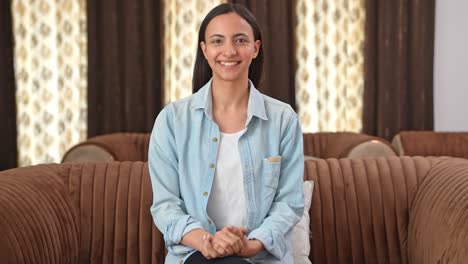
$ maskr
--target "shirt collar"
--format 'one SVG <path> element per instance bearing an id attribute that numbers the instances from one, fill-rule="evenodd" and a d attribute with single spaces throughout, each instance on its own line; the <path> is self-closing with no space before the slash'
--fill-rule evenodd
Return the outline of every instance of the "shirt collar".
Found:
<path id="1" fill-rule="evenodd" d="M 264 120 L 268 120 L 266 113 L 265 105 L 263 95 L 258 91 L 249 79 L 250 92 L 249 93 L 247 117 L 247 125 L 253 116 L 255 116 L 259 118 Z M 211 89 L 212 79 L 210 79 L 199 91 L 195 93 L 194 105 L 193 108 L 198 109 L 204 109 L 206 115 L 213 121 L 212 110 Z"/>

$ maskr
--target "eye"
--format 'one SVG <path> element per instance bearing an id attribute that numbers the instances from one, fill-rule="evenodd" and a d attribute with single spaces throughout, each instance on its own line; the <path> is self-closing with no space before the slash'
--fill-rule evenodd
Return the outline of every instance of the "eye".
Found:
<path id="1" fill-rule="evenodd" d="M 240 39 L 236 39 L 236 43 L 243 44 L 249 43 L 248 42 L 248 40 L 244 38 L 238 38 Z"/>
<path id="2" fill-rule="evenodd" d="M 220 39 L 213 39 L 212 38 L 211 43 L 216 45 L 218 44 L 221 44 L 222 42 L 222 40 Z"/>

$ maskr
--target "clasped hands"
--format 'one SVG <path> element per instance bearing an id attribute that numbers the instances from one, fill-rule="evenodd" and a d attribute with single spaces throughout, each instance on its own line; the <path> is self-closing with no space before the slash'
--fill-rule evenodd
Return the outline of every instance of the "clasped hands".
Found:
<path id="1" fill-rule="evenodd" d="M 204 242 L 200 251 L 207 259 L 218 258 L 229 256 L 233 255 L 243 257 L 251 257 L 253 256 L 263 249 L 263 245 L 260 241 L 256 240 L 250 240 L 246 238 L 247 230 L 244 228 L 239 228 L 231 226 L 226 226 L 221 230 L 217 232 L 213 235 L 207 232 L 204 233 L 202 238 Z"/>

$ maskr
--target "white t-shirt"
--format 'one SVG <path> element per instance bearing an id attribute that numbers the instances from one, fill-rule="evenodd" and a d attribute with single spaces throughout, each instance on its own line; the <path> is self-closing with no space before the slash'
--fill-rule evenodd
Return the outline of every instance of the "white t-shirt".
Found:
<path id="1" fill-rule="evenodd" d="M 243 177 L 241 162 L 238 147 L 238 141 L 244 130 L 231 134 L 221 133 L 217 158 L 215 174 L 210 195 L 207 206 L 207 213 L 215 225 L 218 231 L 228 225 L 239 227 L 246 225 L 246 204 L 244 192 Z"/>

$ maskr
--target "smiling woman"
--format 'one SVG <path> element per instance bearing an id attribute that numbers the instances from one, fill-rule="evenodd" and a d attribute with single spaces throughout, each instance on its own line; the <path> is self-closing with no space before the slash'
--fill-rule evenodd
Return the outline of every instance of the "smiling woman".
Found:
<path id="1" fill-rule="evenodd" d="M 304 168 L 302 133 L 297 116 L 290 106 L 260 93 L 256 88 L 262 75 L 263 57 L 261 32 L 255 18 L 244 6 L 233 4 L 221 4 L 211 10 L 200 25 L 198 47 L 192 85 L 193 95 L 168 105 L 158 114 L 150 140 L 148 160 L 153 192 L 152 216 L 156 225 L 163 235 L 167 249 L 166 263 L 293 263 L 291 244 L 286 236 L 303 215 L 304 201 L 302 183 Z"/>

